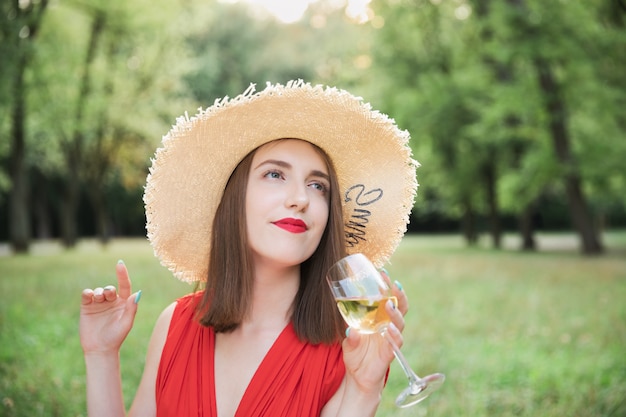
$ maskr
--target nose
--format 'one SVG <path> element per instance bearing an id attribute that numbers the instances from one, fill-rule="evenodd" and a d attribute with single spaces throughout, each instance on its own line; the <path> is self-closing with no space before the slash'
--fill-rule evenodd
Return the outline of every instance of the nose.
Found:
<path id="1" fill-rule="evenodd" d="M 288 208 L 292 208 L 298 211 L 305 211 L 308 206 L 310 201 L 306 186 L 303 184 L 293 184 L 290 188 L 285 203 Z"/>

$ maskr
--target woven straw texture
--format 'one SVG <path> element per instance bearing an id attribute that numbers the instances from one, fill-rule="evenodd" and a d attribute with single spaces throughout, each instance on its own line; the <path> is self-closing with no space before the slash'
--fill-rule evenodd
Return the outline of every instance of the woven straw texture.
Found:
<path id="1" fill-rule="evenodd" d="M 282 85 L 268 85 L 263 91 L 256 92 L 253 85 L 239 96 L 216 101 L 214 105 L 192 117 L 181 117 L 165 137 L 153 160 L 144 194 L 148 237 L 158 258 L 178 279 L 189 282 L 205 280 L 207 275 L 212 221 L 228 178 L 242 158 L 255 148 L 273 140 L 283 138 L 297 138 L 316 144 L 330 156 L 337 171 L 342 196 L 346 241 L 349 253 L 362 252 L 379 267 L 386 263 L 397 247 L 406 230 L 417 189 L 416 172 L 417 164 L 408 145 L 409 133 L 397 127 L 394 121 L 382 113 L 372 110 L 369 104 L 343 90 L 305 83 L 300 80 Z"/>

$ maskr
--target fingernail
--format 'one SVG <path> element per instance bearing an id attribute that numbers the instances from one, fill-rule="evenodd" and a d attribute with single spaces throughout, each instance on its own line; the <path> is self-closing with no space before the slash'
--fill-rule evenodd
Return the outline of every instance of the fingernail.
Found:
<path id="1" fill-rule="evenodd" d="M 395 310 L 396 309 L 396 305 L 390 298 L 387 302 L 387 305 L 391 308 Z"/>
<path id="2" fill-rule="evenodd" d="M 119 261 L 118 259 L 118 264 L 120 265 L 124 265 L 124 261 L 120 259 Z"/>
<path id="3" fill-rule="evenodd" d="M 395 283 L 397 287 L 400 291 L 403 291 L 403 287 L 401 283 L 400 282 L 396 280 Z"/>
<path id="4" fill-rule="evenodd" d="M 349 337 L 349 334 L 351 329 L 349 326 L 347 329 L 346 327 L 345 336 L 348 337 Z"/>
<path id="5" fill-rule="evenodd" d="M 390 322 L 388 326 L 388 330 L 389 330 L 396 333 L 400 333 L 400 332 L 396 325 L 392 322 Z"/>
<path id="6" fill-rule="evenodd" d="M 383 267 L 382 269 L 381 267 L 381 270 L 385 275 L 389 276 L 389 274 L 387 270 Z"/>
<path id="7" fill-rule="evenodd" d="M 136 304 L 140 301 L 142 293 L 142 290 L 139 290 L 136 295 L 135 298 L 134 303 Z"/>

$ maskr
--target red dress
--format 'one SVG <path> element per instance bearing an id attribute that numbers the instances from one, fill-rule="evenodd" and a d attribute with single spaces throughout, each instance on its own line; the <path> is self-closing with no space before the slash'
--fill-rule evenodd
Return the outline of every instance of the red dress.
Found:
<path id="1" fill-rule="evenodd" d="M 278 337 L 264 358 L 249 384 L 238 407 L 235 417 L 319 416 L 322 409 L 338 388 L 343 378 L 345 371 L 340 344 L 326 345 L 314 345 L 298 340 L 293 325 L 289 324 Z M 198 298 L 191 294 L 179 299 L 172 317 L 156 380 L 156 395 L 157 417 L 217 417 L 214 383 L 214 358 L 215 334 L 212 328 L 202 326 L 194 318 Z"/>

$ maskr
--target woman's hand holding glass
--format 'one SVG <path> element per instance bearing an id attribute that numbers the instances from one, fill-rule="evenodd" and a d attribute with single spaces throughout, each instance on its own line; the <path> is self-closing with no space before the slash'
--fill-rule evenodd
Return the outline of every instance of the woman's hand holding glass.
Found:
<path id="1" fill-rule="evenodd" d="M 419 402 L 441 386 L 445 378 L 443 374 L 434 374 L 421 378 L 414 373 L 401 352 L 402 340 L 401 330 L 405 327 L 402 315 L 408 308 L 406 297 L 398 288 L 390 289 L 388 278 L 384 278 L 363 254 L 353 254 L 342 259 L 333 266 L 328 273 L 327 279 L 341 313 L 350 327 L 358 330 L 362 335 L 348 337 L 344 343 L 344 356 L 347 372 L 353 375 L 363 386 L 372 387 L 376 377 L 380 377 L 383 366 L 384 371 L 395 355 L 408 379 L 408 387 L 396 398 L 396 406 L 407 407 Z"/>
<path id="2" fill-rule="evenodd" d="M 393 347 L 376 333 L 365 334 L 360 332 L 357 328 L 349 328 L 346 338 L 343 343 L 344 360 L 347 373 L 351 375 L 361 391 L 373 393 L 382 391 L 384 381 L 388 371 L 390 362 L 394 359 Z M 390 321 L 388 332 L 398 346 L 402 346 L 403 342 L 402 332 L 405 326 L 404 317 L 409 307 L 407 296 L 398 285 L 389 284 L 393 295 L 398 302 L 388 301 L 384 307 Z M 388 281 L 388 277 L 384 274 L 384 278 Z"/>

